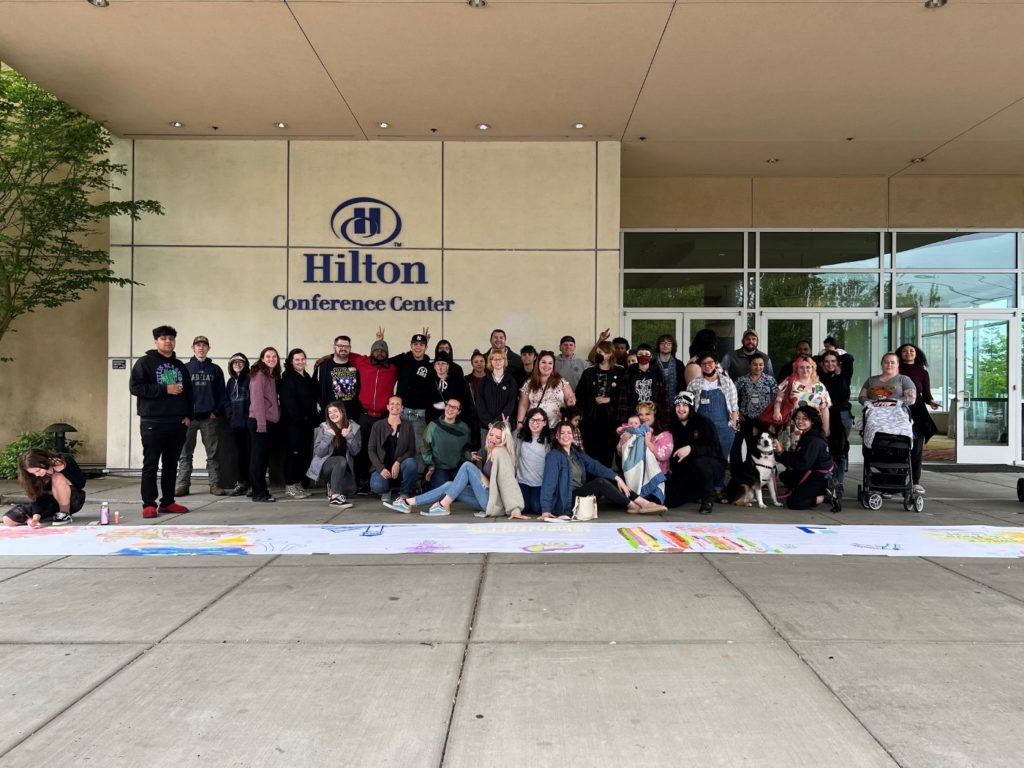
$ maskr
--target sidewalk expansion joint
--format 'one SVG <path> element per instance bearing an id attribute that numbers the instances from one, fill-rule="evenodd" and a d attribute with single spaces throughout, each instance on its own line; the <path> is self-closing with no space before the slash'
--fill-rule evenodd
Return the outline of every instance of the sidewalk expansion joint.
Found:
<path id="1" fill-rule="evenodd" d="M 958 576 L 972 583 L 983 587 L 1018 603 L 1024 604 L 1024 599 L 985 582 L 983 582 L 976 578 L 946 565 L 942 562 L 935 558 L 927 557 L 922 557 L 920 559 Z"/>
<path id="2" fill-rule="evenodd" d="M 439 761 L 438 768 L 443 768 L 445 761 L 454 722 L 455 711 L 459 697 L 469 651 L 473 640 L 473 635 L 481 602 L 484 583 L 486 578 L 489 560 L 489 555 L 485 555 L 481 564 L 479 577 L 473 602 L 473 606 L 469 620 L 468 630 L 463 647 L 463 652 L 459 667 L 455 688 L 453 695 Z"/>

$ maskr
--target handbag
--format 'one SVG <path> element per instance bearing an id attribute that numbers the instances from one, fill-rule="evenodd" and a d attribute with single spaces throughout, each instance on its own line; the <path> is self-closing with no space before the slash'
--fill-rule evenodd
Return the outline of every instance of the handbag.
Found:
<path id="1" fill-rule="evenodd" d="M 777 421 L 774 417 L 775 400 L 773 398 L 759 415 L 757 421 L 766 427 L 779 426 L 788 422 L 793 408 L 793 399 L 787 396 L 784 397 L 780 407 L 781 418 Z M 789 386 L 785 389 L 788 393 Z"/>
<path id="2" fill-rule="evenodd" d="M 597 497 L 592 494 L 587 496 L 577 496 L 574 502 L 572 520 L 583 522 L 594 520 L 598 518 L 597 503 Z"/>

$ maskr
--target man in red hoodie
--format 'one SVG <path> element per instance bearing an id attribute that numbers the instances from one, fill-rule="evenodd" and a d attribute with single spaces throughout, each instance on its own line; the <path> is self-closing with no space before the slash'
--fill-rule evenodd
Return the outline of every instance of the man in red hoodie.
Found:
<path id="1" fill-rule="evenodd" d="M 368 356 L 355 353 L 349 354 L 349 359 L 359 372 L 360 385 L 359 398 L 362 411 L 358 417 L 360 432 L 368 436 L 374 423 L 387 417 L 387 401 L 394 393 L 398 375 L 397 365 L 389 363 L 389 351 L 387 343 L 383 339 L 383 329 L 380 329 L 372 345 Z M 361 487 L 368 484 L 370 464 L 367 451 L 369 441 L 364 439 L 356 464 L 357 481 Z"/>

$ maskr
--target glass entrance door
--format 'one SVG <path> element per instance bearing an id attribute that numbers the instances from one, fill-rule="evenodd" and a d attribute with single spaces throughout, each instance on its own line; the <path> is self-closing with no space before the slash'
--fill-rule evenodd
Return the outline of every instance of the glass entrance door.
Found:
<path id="1" fill-rule="evenodd" d="M 820 331 L 819 312 L 805 312 L 789 314 L 777 313 L 765 314 L 762 319 L 762 326 L 759 330 L 760 348 L 766 352 L 772 363 L 774 371 L 777 377 L 785 364 L 794 360 L 796 344 L 804 339 L 810 342 L 812 354 L 816 354 L 821 349 L 821 342 L 824 335 Z"/>
<path id="2" fill-rule="evenodd" d="M 718 340 L 717 352 L 720 356 L 740 346 L 741 325 L 743 318 L 742 313 L 724 313 L 698 309 L 681 311 L 641 312 L 627 311 L 624 322 L 624 334 L 634 350 L 640 343 L 649 343 L 657 354 L 656 341 L 659 336 L 666 333 L 672 334 L 678 341 L 677 357 L 685 362 L 688 358 L 688 350 L 694 335 L 699 331 L 706 328 L 715 332 Z"/>
<path id="3" fill-rule="evenodd" d="M 1016 381 L 1011 381 L 1010 354 L 1011 345 L 1019 348 L 1019 340 L 1011 337 L 1016 326 L 1010 316 L 960 314 L 957 320 L 957 348 L 963 351 L 957 365 L 955 410 L 957 428 L 956 449 L 958 463 L 1012 463 L 1016 457 L 1012 447 L 1019 444 L 1019 425 Z"/>

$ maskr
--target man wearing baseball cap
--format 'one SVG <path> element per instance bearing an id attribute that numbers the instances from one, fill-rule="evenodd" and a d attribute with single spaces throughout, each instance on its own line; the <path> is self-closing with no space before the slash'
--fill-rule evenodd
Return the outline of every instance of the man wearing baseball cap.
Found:
<path id="1" fill-rule="evenodd" d="M 193 388 L 193 411 L 186 434 L 186 439 L 179 458 L 175 491 L 176 498 L 189 495 L 194 453 L 197 441 L 197 433 L 201 435 L 204 448 L 206 452 L 209 490 L 215 496 L 225 495 L 225 491 L 220 484 L 220 472 L 218 452 L 218 437 L 219 425 L 215 421 L 225 414 L 226 400 L 226 388 L 223 370 L 209 359 L 210 341 L 205 335 L 197 335 L 192 342 L 193 355 L 186 366 L 191 377 Z"/>
<path id="2" fill-rule="evenodd" d="M 674 451 L 670 458 L 670 471 L 666 484 L 666 506 L 673 508 L 687 502 L 699 502 L 699 514 L 712 514 L 715 490 L 724 477 L 726 461 L 722 454 L 715 426 L 711 420 L 695 411 L 695 396 L 687 390 L 676 395 L 674 402 L 674 414 L 671 423 Z"/>
<path id="3" fill-rule="evenodd" d="M 185 440 L 187 428 L 193 411 L 191 378 L 187 369 L 174 352 L 177 332 L 172 326 L 162 325 L 152 330 L 156 349 L 150 350 L 133 365 L 130 381 L 130 393 L 136 397 L 143 453 L 141 488 L 144 518 L 156 518 L 159 513 L 182 513 L 190 510 L 175 502 L 175 468 Z M 158 468 L 161 469 L 159 491 L 157 482 Z M 158 492 L 161 506 L 157 507 Z"/>
<path id="4" fill-rule="evenodd" d="M 427 414 L 435 399 L 435 389 L 431 380 L 432 367 L 430 357 L 425 353 L 429 339 L 429 328 L 424 327 L 421 333 L 412 334 L 409 351 L 394 356 L 389 361 L 397 367 L 397 382 L 395 394 L 401 398 L 403 403 L 402 418 L 412 425 L 415 438 L 417 464 L 421 477 L 426 470 L 419 449 L 426 424 Z"/>

